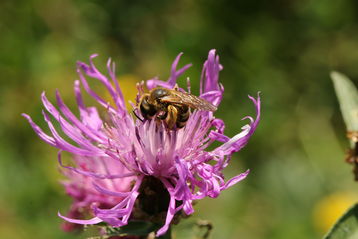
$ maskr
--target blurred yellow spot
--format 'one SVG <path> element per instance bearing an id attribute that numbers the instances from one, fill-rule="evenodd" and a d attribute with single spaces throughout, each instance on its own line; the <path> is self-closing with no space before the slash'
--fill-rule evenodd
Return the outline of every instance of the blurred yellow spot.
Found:
<path id="1" fill-rule="evenodd" d="M 128 102 L 129 100 L 135 103 L 135 98 L 137 93 L 136 84 L 140 82 L 141 81 L 137 76 L 129 74 L 124 75 L 120 76 L 117 79 L 119 83 L 121 90 L 123 94 L 126 105 L 126 107 L 130 113 L 132 109 L 132 107 Z M 105 97 L 105 98 L 111 105 L 115 105 L 114 104 L 113 100 L 108 91 L 107 90 Z"/>
<path id="2" fill-rule="evenodd" d="M 319 201 L 315 206 L 313 213 L 314 224 L 317 229 L 319 233 L 324 234 L 329 231 L 334 224 L 343 214 L 349 208 L 358 201 L 358 194 L 351 192 L 338 192 L 327 196 Z"/>

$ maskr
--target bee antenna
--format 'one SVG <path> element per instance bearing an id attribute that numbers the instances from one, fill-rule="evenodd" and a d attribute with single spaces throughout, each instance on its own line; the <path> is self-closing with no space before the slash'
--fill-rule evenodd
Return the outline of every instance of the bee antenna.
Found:
<path id="1" fill-rule="evenodd" d="M 133 109 L 132 113 L 133 111 L 133 113 L 136 117 L 138 119 L 142 122 L 144 122 L 144 120 L 140 118 L 137 114 L 135 109 Z"/>

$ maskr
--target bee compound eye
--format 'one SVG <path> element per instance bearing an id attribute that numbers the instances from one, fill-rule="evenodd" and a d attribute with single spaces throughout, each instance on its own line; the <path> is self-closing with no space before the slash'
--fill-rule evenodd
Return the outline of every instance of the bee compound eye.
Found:
<path id="1" fill-rule="evenodd" d="M 140 110 L 144 118 L 149 119 L 153 117 L 156 113 L 156 109 L 154 105 L 150 104 L 148 101 L 148 97 L 145 97 L 142 101 L 140 105 Z"/>

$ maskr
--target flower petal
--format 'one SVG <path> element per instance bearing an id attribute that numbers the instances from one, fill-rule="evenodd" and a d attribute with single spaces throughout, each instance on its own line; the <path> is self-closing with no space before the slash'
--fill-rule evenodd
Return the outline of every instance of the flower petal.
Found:
<path id="1" fill-rule="evenodd" d="M 99 219 L 101 218 L 95 217 L 91 219 L 84 220 L 78 219 L 74 219 L 66 217 L 60 214 L 60 212 L 58 212 L 58 216 L 67 221 L 73 223 L 85 225 L 91 225 L 99 223 L 103 221 L 103 220 Z"/>
<path id="2" fill-rule="evenodd" d="M 175 85 L 177 81 L 177 80 L 186 70 L 192 66 L 192 64 L 188 64 L 178 70 L 176 69 L 179 62 L 180 58 L 183 54 L 184 53 L 180 53 L 175 59 L 172 65 L 171 70 L 171 74 L 168 80 L 166 81 L 162 81 L 160 80 L 156 77 L 147 81 L 147 85 L 148 89 L 152 89 L 159 86 L 162 87 L 172 89 Z"/>
<path id="3" fill-rule="evenodd" d="M 222 85 L 219 84 L 219 72 L 224 68 L 220 65 L 219 60 L 219 56 L 216 55 L 216 51 L 217 50 L 213 49 L 209 51 L 208 58 L 205 62 L 203 67 L 200 84 L 200 97 L 205 99 L 216 106 L 220 104 L 222 97 L 224 89 Z"/>
<path id="4" fill-rule="evenodd" d="M 259 92 L 256 100 L 254 97 L 249 96 L 250 100 L 252 100 L 255 106 L 256 110 L 256 119 L 254 120 L 250 117 L 246 117 L 243 119 L 249 118 L 251 122 L 249 125 L 244 125 L 246 126 L 242 127 L 243 131 L 236 135 L 225 143 L 214 150 L 212 153 L 219 156 L 230 155 L 235 152 L 239 151 L 242 148 L 247 144 L 249 139 L 256 129 L 260 120 L 260 97 Z"/>

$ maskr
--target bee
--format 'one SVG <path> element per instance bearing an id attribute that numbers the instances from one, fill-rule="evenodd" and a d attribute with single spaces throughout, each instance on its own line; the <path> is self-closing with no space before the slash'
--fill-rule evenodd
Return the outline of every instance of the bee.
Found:
<path id="1" fill-rule="evenodd" d="M 142 95 L 139 102 L 139 109 L 143 117 L 148 120 L 153 119 L 160 120 L 164 121 L 168 129 L 172 130 L 177 129 L 183 128 L 188 120 L 190 115 L 190 109 L 194 109 L 208 111 L 216 111 L 217 107 L 206 100 L 186 92 L 179 91 L 179 87 L 176 85 L 173 89 L 169 89 L 161 87 L 157 87 Z"/>

